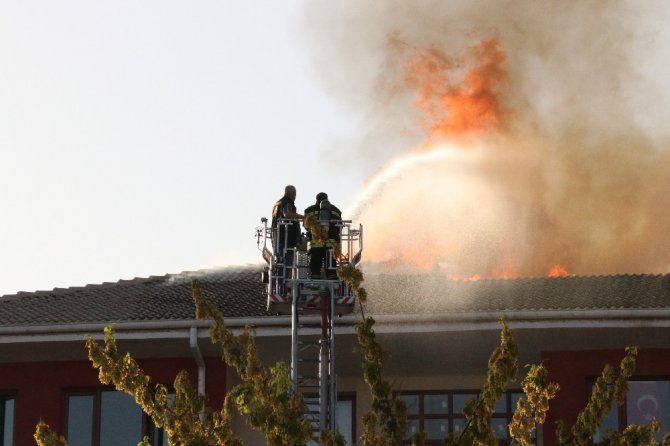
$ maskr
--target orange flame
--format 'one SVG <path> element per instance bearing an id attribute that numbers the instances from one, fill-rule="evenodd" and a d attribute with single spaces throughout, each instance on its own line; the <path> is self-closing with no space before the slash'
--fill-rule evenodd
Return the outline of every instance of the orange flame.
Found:
<path id="1" fill-rule="evenodd" d="M 569 274 L 565 268 L 559 264 L 555 264 L 555 265 L 551 267 L 547 274 L 548 277 L 567 277 Z"/>
<path id="2" fill-rule="evenodd" d="M 498 37 L 482 42 L 463 58 L 451 58 L 439 49 L 433 48 L 420 52 L 411 60 L 407 69 L 406 82 L 409 87 L 418 89 L 418 105 L 426 116 L 426 126 L 430 129 L 431 141 L 439 140 L 461 138 L 497 129 L 501 123 L 501 108 L 497 86 L 508 77 L 503 67 L 506 57 L 501 48 Z"/>
<path id="3" fill-rule="evenodd" d="M 429 133 L 426 143 L 405 160 L 379 170 L 366 185 L 371 188 L 382 181 L 385 175 L 396 175 L 395 171 L 409 168 L 424 155 L 438 154 L 440 148 L 453 147 L 462 154 L 475 152 L 462 148 L 477 147 L 478 137 L 501 130 L 507 115 L 501 96 L 500 88 L 508 76 L 504 66 L 506 58 L 498 37 L 480 42 L 458 57 L 451 57 L 438 48 L 416 49 L 396 39 L 391 43 L 408 58 L 404 80 L 405 86 L 417 91 L 417 104 L 423 115 L 424 123 Z M 406 266 L 414 269 L 440 271 L 443 267 L 439 259 L 450 258 L 455 260 L 444 265 L 444 273 L 453 280 L 469 282 L 486 278 L 511 279 L 520 277 L 523 272 L 519 270 L 519 248 L 501 241 L 502 246 L 477 268 L 465 259 L 466 254 L 460 251 L 473 247 L 462 242 L 456 233 L 446 237 L 439 229 L 435 230 L 435 220 L 424 220 L 427 230 L 413 234 L 412 243 L 404 244 L 397 250 L 389 249 L 388 241 L 394 239 L 395 222 L 405 220 L 407 215 L 399 209 L 388 208 L 375 216 L 376 230 L 368 244 L 367 257 L 382 262 L 385 268 L 393 269 Z M 456 178 L 453 184 L 440 183 L 447 194 L 472 184 L 462 178 Z M 547 273 L 553 277 L 569 275 L 561 265 L 556 265 Z M 431 234 L 442 233 L 439 243 L 431 239 Z M 429 184 L 431 189 L 439 186 Z M 472 222 L 476 225 L 482 222 Z"/>

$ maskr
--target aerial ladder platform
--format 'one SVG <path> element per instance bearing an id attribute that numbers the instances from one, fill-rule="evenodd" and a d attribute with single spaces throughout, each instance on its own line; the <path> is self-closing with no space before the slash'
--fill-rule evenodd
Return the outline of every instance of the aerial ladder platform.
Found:
<path id="1" fill-rule="evenodd" d="M 356 267 L 361 260 L 363 244 L 363 225 L 354 226 L 350 220 L 319 220 L 319 224 L 339 227 L 339 255 L 334 259 L 331 248 L 325 258 L 326 263 L 317 278 L 310 275 L 309 256 L 305 246 L 300 243 L 294 248 L 287 247 L 278 241 L 285 240 L 292 224 L 300 224 L 301 220 L 279 219 L 273 228 L 264 217 L 263 225 L 256 230 L 257 244 L 266 263 L 261 281 L 266 284 L 267 310 L 274 314 L 291 314 L 291 376 L 294 392 L 301 393 L 307 407 L 305 417 L 313 425 L 313 440 L 317 442 L 321 430 L 334 430 L 337 425 L 336 417 L 337 397 L 335 366 L 335 317 L 353 312 L 356 299 L 350 286 L 339 281 L 334 273 L 337 265 L 346 264 Z"/>

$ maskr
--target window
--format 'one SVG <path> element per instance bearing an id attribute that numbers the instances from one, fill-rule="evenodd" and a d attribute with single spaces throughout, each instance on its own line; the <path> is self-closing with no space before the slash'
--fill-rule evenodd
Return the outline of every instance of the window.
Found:
<path id="1" fill-rule="evenodd" d="M 661 441 L 664 433 L 670 431 L 670 380 L 630 380 L 628 384 L 628 390 L 624 404 L 620 407 L 614 407 L 606 417 L 593 439 L 594 443 L 599 443 L 608 430 L 620 431 L 630 424 L 647 424 L 655 417 L 661 424 L 661 429 L 655 436 L 656 441 Z"/>
<path id="2" fill-rule="evenodd" d="M 355 437 L 355 397 L 352 393 L 351 395 L 342 395 L 338 396 L 336 408 L 336 422 L 338 431 L 344 436 L 346 446 L 351 446 L 356 444 Z"/>
<path id="3" fill-rule="evenodd" d="M 14 419 L 14 407 L 15 399 L 13 395 L 6 395 L 0 394 L 0 446 L 13 446 Z"/>
<path id="4" fill-rule="evenodd" d="M 466 420 L 462 413 L 467 401 L 477 397 L 477 392 L 463 391 L 438 391 L 436 392 L 405 392 L 398 394 L 398 398 L 404 401 L 407 407 L 408 419 L 407 433 L 405 438 L 406 444 L 410 444 L 412 437 L 419 432 L 425 432 L 426 445 L 436 445 L 441 444 L 441 440 L 452 433 L 458 434 L 466 425 Z M 495 406 L 492 422 L 492 427 L 500 441 L 500 445 L 508 445 L 509 441 L 507 425 L 511 421 L 517 401 L 524 394 L 520 392 L 506 392 Z"/>
<path id="5" fill-rule="evenodd" d="M 350 446 L 356 445 L 355 436 L 355 394 L 339 394 L 336 406 L 336 424 L 337 429 L 343 436 L 345 441 L 345 445 Z M 318 410 L 318 397 L 306 395 L 305 398 L 308 410 Z M 317 446 L 318 442 L 310 441 L 307 446 Z"/>
<path id="6" fill-rule="evenodd" d="M 150 435 L 153 445 L 160 446 L 167 443 L 161 430 L 156 429 L 131 396 L 125 393 L 112 390 L 91 390 L 87 391 L 70 391 L 66 393 L 67 415 L 66 430 L 66 435 L 69 446 L 125 446 L 131 444 L 137 444 L 146 435 Z"/>

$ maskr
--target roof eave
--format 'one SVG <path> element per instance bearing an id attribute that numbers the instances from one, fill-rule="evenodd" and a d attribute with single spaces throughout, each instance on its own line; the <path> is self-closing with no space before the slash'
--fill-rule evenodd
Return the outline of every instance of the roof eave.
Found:
<path id="1" fill-rule="evenodd" d="M 587 328 L 630 327 L 670 327 L 670 308 L 656 309 L 617 309 L 563 310 L 533 310 L 493 311 L 429 314 L 379 315 L 374 317 L 377 324 L 377 332 L 404 332 L 408 331 L 429 332 L 455 331 L 496 330 L 500 328 L 500 319 L 504 317 L 511 328 L 519 329 L 564 328 Z"/>
<path id="2" fill-rule="evenodd" d="M 622 327 L 670 327 L 670 307 L 662 309 L 600 309 L 578 310 L 533 310 L 495 311 L 419 314 L 395 314 L 379 315 L 369 314 L 376 320 L 376 331 L 383 333 L 498 330 L 500 317 L 505 317 L 511 327 L 519 329 L 589 327 L 593 328 Z M 41 338 L 57 337 L 61 339 L 74 335 L 80 341 L 85 334 L 101 336 L 103 329 L 111 322 L 98 322 L 96 323 L 39 325 L 22 325 L 0 327 L 0 342 L 24 336 L 33 339 L 37 336 Z M 208 320 L 161 320 L 149 321 L 117 322 L 113 323 L 117 336 L 125 338 L 142 338 L 146 339 L 171 337 L 170 332 L 179 331 L 196 328 L 205 333 L 212 323 Z M 226 318 L 226 325 L 236 331 L 248 326 L 252 327 L 258 336 L 290 336 L 291 316 L 272 316 L 249 318 Z M 355 324 L 361 320 L 360 314 L 349 314 L 335 320 L 337 333 L 355 334 Z M 318 316 L 302 317 L 300 322 L 318 322 Z"/>

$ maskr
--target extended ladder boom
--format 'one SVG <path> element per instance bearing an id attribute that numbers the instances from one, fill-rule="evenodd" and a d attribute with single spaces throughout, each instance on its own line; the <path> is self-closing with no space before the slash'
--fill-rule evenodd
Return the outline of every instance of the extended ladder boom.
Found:
<path id="1" fill-rule="evenodd" d="M 263 218 L 263 225 L 256 230 L 257 244 L 267 265 L 263 273 L 263 281 L 266 285 L 268 311 L 280 314 L 291 314 L 292 343 L 291 354 L 291 376 L 295 392 L 301 392 L 307 405 L 306 419 L 314 426 L 314 439 L 318 440 L 319 432 L 326 429 L 335 429 L 337 397 L 335 367 L 335 337 L 334 324 L 335 316 L 353 312 L 356 297 L 349 286 L 332 277 L 310 277 L 309 254 L 299 243 L 297 247 L 283 247 L 279 240 L 286 240 L 290 225 L 295 224 L 296 220 L 280 219 L 274 228 L 268 226 L 268 220 Z M 363 244 L 362 226 L 352 227 L 352 222 L 347 220 L 330 220 L 329 224 L 339 226 L 339 243 L 341 254 L 335 260 L 337 264 L 347 263 L 356 266 L 361 260 Z M 325 268 L 331 270 L 337 266 L 329 263 Z M 325 261 L 330 262 L 333 257 L 328 255 Z"/>

